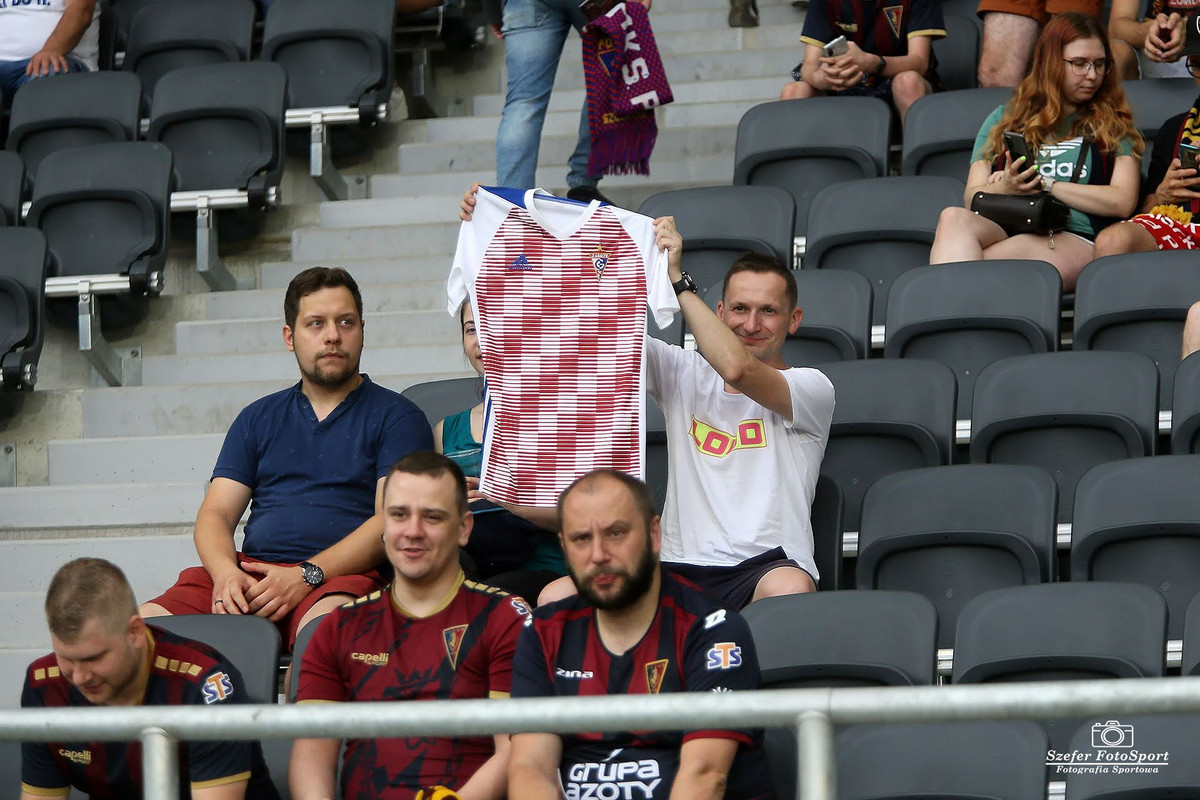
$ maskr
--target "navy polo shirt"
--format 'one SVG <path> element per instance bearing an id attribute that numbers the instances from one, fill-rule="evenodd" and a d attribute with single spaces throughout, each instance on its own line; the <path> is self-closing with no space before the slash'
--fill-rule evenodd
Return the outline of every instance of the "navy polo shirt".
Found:
<path id="1" fill-rule="evenodd" d="M 239 414 L 227 434 L 212 477 L 229 478 L 252 489 L 253 494 L 242 552 L 249 556 L 273 563 L 293 563 L 304 561 L 335 544 L 375 513 L 376 484 L 397 460 L 410 452 L 433 449 L 431 428 L 423 412 L 407 398 L 374 383 L 364 373 L 362 382 L 321 422 L 299 384 L 255 401 Z"/>

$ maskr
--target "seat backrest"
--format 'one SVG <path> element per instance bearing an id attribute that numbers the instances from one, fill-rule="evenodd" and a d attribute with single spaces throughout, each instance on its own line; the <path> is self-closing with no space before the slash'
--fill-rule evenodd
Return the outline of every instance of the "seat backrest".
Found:
<path id="1" fill-rule="evenodd" d="M 196 614 L 159 617 L 149 620 L 150 624 L 163 628 L 179 636 L 208 644 L 227 658 L 241 672 L 249 702 L 267 704 L 276 703 L 281 643 L 280 634 L 274 624 L 262 617 L 243 615 Z"/>
<path id="2" fill-rule="evenodd" d="M 810 207 L 804 268 L 845 269 L 861 273 L 871 281 L 874 294 L 873 318 L 881 319 L 885 316 L 888 291 L 895 278 L 908 269 L 929 264 L 929 251 L 941 212 L 945 207 L 962 205 L 965 186 L 961 181 L 946 177 L 904 176 L 866 179 L 835 184 L 818 191 Z"/>
<path id="3" fill-rule="evenodd" d="M 341 0 L 334 4 L 321 0 L 274 0 L 268 11 L 264 27 L 261 59 L 278 63 L 288 72 L 289 108 L 344 106 L 373 107 L 389 99 L 393 82 L 392 40 L 394 35 L 395 3 L 390 0 Z"/>
<path id="4" fill-rule="evenodd" d="M 1171 452 L 1177 454 L 1200 453 L 1200 372 L 1200 354 L 1194 353 L 1181 361 L 1176 371 L 1174 385 L 1174 397 L 1172 415 Z"/>
<path id="5" fill-rule="evenodd" d="M 975 21 L 964 16 L 946 13 L 943 18 L 947 36 L 933 40 L 932 45 L 933 54 L 936 59 L 938 74 L 946 90 L 974 89 L 978 85 L 977 70 L 979 59 L 981 32 Z"/>
<path id="6" fill-rule="evenodd" d="M 666 423 L 664 413 L 654 399 L 648 393 L 645 397 L 646 427 L 645 452 L 645 478 L 654 498 L 657 511 L 661 515 L 664 510 L 667 492 L 669 469 L 669 456 L 667 444 Z"/>
<path id="7" fill-rule="evenodd" d="M 0 383 L 8 391 L 19 389 L 32 390 L 33 386 L 26 376 L 26 365 L 33 365 L 33 377 L 36 381 L 36 367 L 43 347 L 45 326 L 44 301 L 44 288 L 49 266 L 48 254 L 45 238 L 38 230 L 23 228 L 0 228 L 0 304 L 0 369 L 4 378 Z"/>
<path id="8" fill-rule="evenodd" d="M 312 620 L 297 632 L 296 638 L 293 644 L 291 668 L 288 676 L 289 680 L 285 690 L 286 703 L 296 702 L 298 692 L 300 673 L 303 657 L 308 645 L 320 624 L 324 620 L 324 616 Z"/>
<path id="9" fill-rule="evenodd" d="M 152 98 L 160 79 L 171 70 L 195 66 L 248 60 L 250 56 L 256 8 L 253 0 L 208 0 L 201 4 L 178 0 L 153 4 L 139 10 L 132 18 L 122 69 L 137 74 L 142 81 L 145 98 Z"/>
<path id="10" fill-rule="evenodd" d="M 1200 595 L 1196 595 L 1188 605 L 1184 616 L 1185 624 L 1183 636 L 1183 646 L 1181 668 L 1181 674 L 1185 676 L 1193 676 L 1200 675 Z"/>
<path id="11" fill-rule="evenodd" d="M 146 138 L 169 146 L 174 156 L 175 190 L 180 191 L 211 189 L 245 189 L 257 194 L 281 183 L 285 162 L 284 133 L 285 129 L 286 75 L 279 65 L 263 62 L 217 64 L 176 69 L 163 77 L 151 107 L 150 125 Z"/>
<path id="12" fill-rule="evenodd" d="M 978 88 L 934 93 L 918 99 L 905 115 L 901 169 L 903 175 L 943 176 L 965 181 L 968 173 L 976 137 L 983 122 L 995 108 L 1007 102 L 1011 95 L 1009 88 Z"/>
<path id="13" fill-rule="evenodd" d="M 1083 473 L 1098 463 L 1153 454 L 1157 435 L 1157 371 L 1151 358 L 1137 353 L 1109 352 L 1063 352 L 1019 356 L 1000 360 L 985 367 L 978 378 L 972 407 L 970 457 L 972 463 L 1009 463 L 1039 466 L 1054 475 L 1059 486 L 1059 520 L 1069 522 L 1073 511 L 1075 487 Z"/>
<path id="14" fill-rule="evenodd" d="M 139 11 L 150 6 L 165 3 L 175 4 L 188 2 L 188 0 L 111 0 L 112 12 L 112 47 L 115 52 L 122 52 L 126 49 L 129 32 L 132 26 L 133 19 Z"/>
<path id="15" fill-rule="evenodd" d="M 1007 465 L 960 465 L 911 470 L 883 476 L 866 492 L 859 531 L 856 584 L 858 589 L 891 589 L 916 592 L 929 599 L 937 610 L 940 623 L 938 647 L 952 647 L 957 618 L 967 601 L 989 589 L 1051 581 L 1057 576 L 1056 539 L 1057 487 L 1049 474 L 1037 468 Z"/>
<path id="16" fill-rule="evenodd" d="M 74 72 L 29 82 L 14 97 L 6 148 L 21 154 L 28 178 L 35 182 L 42 162 L 51 153 L 68 148 L 102 143 L 135 141 L 138 135 L 141 106 L 141 84 L 135 75 L 117 72 Z"/>
<path id="17" fill-rule="evenodd" d="M 991 260 L 932 265 L 909 271 L 897 277 L 888 296 L 884 356 L 938 360 L 954 370 L 958 383 L 958 417 L 969 418 L 976 376 L 984 366 L 1005 357 L 1058 350 L 1061 291 L 1061 279 L 1057 270 L 1047 262 L 1031 260 Z"/>
<path id="18" fill-rule="evenodd" d="M 21 221 L 21 205 L 24 198 L 25 175 L 23 161 L 16 152 L 0 151 L 0 227 L 10 227 L 19 225 Z"/>
<path id="19" fill-rule="evenodd" d="M 1200 483 L 1200 454 L 1131 459 L 1097 465 L 1082 477 L 1076 490 L 1071 549 L 1071 579 L 1140 583 L 1158 591 L 1167 602 L 1169 614 L 1169 635 L 1173 640 L 1183 636 L 1185 609 L 1200 590 L 1200 494 L 1194 490 Z"/>
<path id="20" fill-rule="evenodd" d="M 1196 95 L 1196 87 L 1193 79 L 1186 77 L 1177 78 L 1157 78 L 1122 81 L 1122 88 L 1133 112 L 1134 124 L 1142 133 L 1149 144 L 1166 120 L 1189 108 Z"/>
<path id="21" fill-rule="evenodd" d="M 418 406 L 432 424 L 481 403 L 482 382 L 481 378 L 455 378 L 426 382 L 413 385 L 403 391 L 402 395 Z"/>
<path id="22" fill-rule="evenodd" d="M 1159 368 L 1161 408 L 1169 409 L 1173 400 L 1174 377 L 1179 361 L 1183 325 L 1190 303 L 1200 295 L 1200 273 L 1196 269 L 1196 255 L 1187 251 L 1155 252 L 1104 257 L 1091 262 L 1080 274 L 1076 290 L 1073 349 L 1128 351 L 1142 353 L 1154 359 Z"/>
<path id="23" fill-rule="evenodd" d="M 858 97 L 816 97 L 801 102 L 777 101 L 757 105 L 746 112 L 739 122 L 735 151 L 734 183 L 761 186 L 775 186 L 786 190 L 794 197 L 797 208 L 795 235 L 805 236 L 810 204 L 815 193 L 823 187 L 837 182 L 886 175 L 890 135 L 893 114 L 887 104 L 878 98 Z"/>
<path id="24" fill-rule="evenodd" d="M 814 562 L 819 574 L 818 590 L 853 589 L 853 584 L 844 587 L 843 572 L 843 546 L 842 537 L 845 499 L 842 491 L 836 482 L 826 476 L 819 476 L 815 488 L 813 501 L 810 510 L 810 520 L 813 538 Z"/>
<path id="25" fill-rule="evenodd" d="M 936 632 L 939 620 L 930 601 L 911 592 L 823 591 L 815 593 L 770 597 L 750 603 L 742 611 L 754 638 L 764 688 L 933 685 L 936 678 Z"/>
<path id="26" fill-rule="evenodd" d="M 903 798 L 936 798 L 943 800 L 1040 798 L 1045 795 L 1047 738 L 1035 723 L 1022 720 L 942 723 L 913 723 L 849 726 L 836 738 L 837 792 L 839 800 L 899 800 Z"/>
<path id="27" fill-rule="evenodd" d="M 1093 760 L 1107 748 L 1110 752 L 1128 752 L 1132 744 L 1145 757 L 1143 769 L 1073 770 L 1066 775 L 1066 800 L 1089 800 L 1093 798 L 1109 800 L 1132 800 L 1151 797 L 1200 797 L 1200 715 L 1182 715 L 1123 716 L 1114 721 L 1111 715 L 1095 717 L 1094 723 L 1079 727 L 1071 744 L 1070 751 L 1088 754 Z M 1149 754 L 1166 754 L 1159 759 Z"/>
<path id="28" fill-rule="evenodd" d="M 844 531 L 858 531 L 864 493 L 881 476 L 902 470 L 950 463 L 954 444 L 956 389 L 953 371 L 938 362 L 911 360 L 866 360 L 826 364 L 820 369 L 834 385 L 836 401 L 829 439 L 821 466 L 821 473 L 836 481 L 845 496 Z"/>

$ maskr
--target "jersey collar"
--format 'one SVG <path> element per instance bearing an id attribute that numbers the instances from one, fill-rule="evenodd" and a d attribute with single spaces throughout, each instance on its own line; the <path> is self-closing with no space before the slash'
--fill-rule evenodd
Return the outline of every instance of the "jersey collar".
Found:
<path id="1" fill-rule="evenodd" d="M 601 205 L 601 201 L 594 199 L 588 203 L 575 220 L 561 229 L 540 213 L 535 200 L 539 200 L 574 205 L 578 205 L 577 201 L 556 197 L 542 189 L 536 188 L 525 191 L 524 206 L 537 224 L 557 239 L 562 240 L 568 239 L 575 234 L 585 225 L 589 222 L 597 208 Z"/>

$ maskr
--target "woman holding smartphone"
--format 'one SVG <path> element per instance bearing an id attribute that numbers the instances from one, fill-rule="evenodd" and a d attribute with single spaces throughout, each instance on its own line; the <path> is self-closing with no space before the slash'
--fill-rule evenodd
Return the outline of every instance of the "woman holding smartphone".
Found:
<path id="1" fill-rule="evenodd" d="M 1009 103 L 996 109 L 985 121 L 977 137 L 965 194 L 967 207 L 977 192 L 1027 196 L 1045 191 L 1070 208 L 1070 218 L 1064 231 L 1047 235 L 1026 234 L 1008 235 L 1000 225 L 963 207 L 948 207 L 941 215 L 931 253 L 931 264 L 984 259 L 1041 259 L 1053 264 L 1063 277 L 1064 290 L 1072 292 L 1079 272 L 1093 257 L 1095 235 L 1111 221 L 1129 216 L 1136 206 L 1140 179 L 1138 162 L 1145 147 L 1112 67 L 1111 47 L 1103 26 L 1096 18 L 1070 12 L 1053 18 L 1045 27 L 1036 46 L 1031 71 L 1017 87 Z M 1028 147 L 1028 156 L 1013 156 L 1005 145 L 1004 132 L 1019 133 Z"/>

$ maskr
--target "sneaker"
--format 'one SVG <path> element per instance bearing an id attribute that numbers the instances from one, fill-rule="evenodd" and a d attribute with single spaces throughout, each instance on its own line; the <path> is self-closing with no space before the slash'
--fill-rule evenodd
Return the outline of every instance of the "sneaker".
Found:
<path id="1" fill-rule="evenodd" d="M 601 193 L 596 185 L 583 185 L 570 188 L 567 193 L 567 198 L 571 200 L 587 203 L 595 200 L 612 205 L 616 205 L 611 200 Z"/>
<path id="2" fill-rule="evenodd" d="M 728 20 L 729 27 L 740 27 L 744 28 L 755 27 L 759 26 L 759 15 L 756 0 L 730 0 L 730 9 Z"/>

